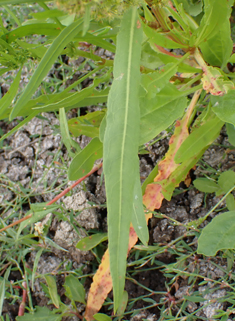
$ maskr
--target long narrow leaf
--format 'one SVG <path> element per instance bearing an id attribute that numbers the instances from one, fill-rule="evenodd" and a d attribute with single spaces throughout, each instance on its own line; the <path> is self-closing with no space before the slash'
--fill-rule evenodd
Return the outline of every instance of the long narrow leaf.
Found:
<path id="1" fill-rule="evenodd" d="M 133 211 L 133 195 L 136 176 L 139 175 L 138 162 L 138 150 L 140 119 L 138 92 L 140 81 L 140 58 L 142 31 L 140 22 L 138 18 L 137 9 L 134 7 L 126 12 L 121 23 L 120 33 L 118 34 L 116 55 L 114 63 L 114 79 L 108 99 L 107 124 L 104 139 L 104 167 L 108 213 L 108 232 L 111 274 L 113 282 L 114 302 L 114 311 L 116 311 L 121 302 L 123 294 L 125 280 L 126 262 L 128 243 L 129 229 Z"/>
<path id="2" fill-rule="evenodd" d="M 17 74 L 8 92 L 1 98 L 0 103 L 0 119 L 3 119 L 7 117 L 9 112 L 8 109 L 10 106 L 18 90 L 20 80 L 21 76 L 21 70 L 23 69 L 20 69 Z"/>
<path id="3" fill-rule="evenodd" d="M 12 112 L 10 115 L 11 120 L 18 115 L 19 115 L 20 111 L 24 108 L 24 106 L 29 100 L 33 94 L 38 88 L 44 77 L 46 76 L 55 60 L 64 48 L 69 42 L 73 40 L 77 33 L 82 30 L 82 19 L 79 19 L 64 29 L 54 41 L 42 59 L 38 67 L 29 82 L 25 90 L 19 99 Z"/>

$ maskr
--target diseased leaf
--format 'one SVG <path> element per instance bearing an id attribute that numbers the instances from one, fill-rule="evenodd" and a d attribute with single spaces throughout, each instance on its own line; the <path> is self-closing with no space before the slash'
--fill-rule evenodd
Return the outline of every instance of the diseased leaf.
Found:
<path id="1" fill-rule="evenodd" d="M 107 240 L 108 239 L 107 234 L 108 233 L 99 233 L 83 238 L 76 244 L 76 248 L 77 248 L 83 251 L 87 251 L 90 250 L 95 247 L 99 244 Z"/>
<path id="2" fill-rule="evenodd" d="M 83 286 L 75 276 L 71 275 L 67 276 L 66 276 L 64 285 L 63 285 L 65 289 L 66 290 L 65 295 L 71 300 L 85 304 L 85 290 Z"/>
<path id="3" fill-rule="evenodd" d="M 75 118 L 70 119 L 68 122 L 69 129 L 75 137 L 77 137 L 83 134 L 84 135 L 94 138 L 95 137 L 99 137 L 99 126 L 102 120 L 105 115 L 105 113 L 102 109 L 102 111 L 97 111 L 86 114 L 86 115 Z"/>
<path id="4" fill-rule="evenodd" d="M 88 173 L 92 168 L 96 160 L 102 157 L 103 153 L 103 146 L 98 137 L 94 137 L 86 147 L 77 154 L 76 155 L 72 161 L 69 167 L 68 174 L 69 179 L 72 180 L 76 180 L 82 177 Z"/>
<path id="5" fill-rule="evenodd" d="M 172 174 L 178 171 L 180 165 L 176 164 L 174 159 L 176 154 L 182 143 L 188 136 L 188 123 L 190 116 L 192 112 L 192 107 L 189 107 L 183 119 L 176 122 L 175 131 L 171 138 L 169 142 L 169 148 L 166 154 L 164 159 L 158 164 L 158 173 L 154 180 L 154 182 L 147 185 L 143 197 L 143 202 L 147 209 L 151 211 L 161 208 L 160 207 L 165 196 L 166 198 L 165 192 L 167 192 L 170 197 L 172 193 L 172 187 L 168 190 L 168 184 L 173 185 L 175 188 L 179 183 L 176 178 L 172 179 Z M 195 101 L 200 96 L 200 91 L 197 91 L 194 96 Z M 184 175 L 181 175 L 177 178 L 181 180 L 184 179 Z M 183 171 L 188 170 L 184 163 Z M 182 174 L 188 174 L 183 172 Z M 163 182 L 165 185 L 163 188 Z"/>
<path id="6" fill-rule="evenodd" d="M 175 162 L 178 163 L 184 162 L 186 160 L 197 154 L 199 151 L 203 149 L 210 144 L 217 138 L 224 123 L 217 117 L 213 117 L 215 118 L 209 120 L 191 133 L 188 138 L 184 140 L 184 141 L 176 153 L 175 158 Z"/>
<path id="7" fill-rule="evenodd" d="M 138 17 L 137 9 L 133 7 L 124 14 L 121 24 L 120 31 L 117 38 L 117 47 L 114 65 L 114 79 L 108 99 L 107 122 L 104 138 L 104 169 L 107 201 L 108 213 L 108 233 L 111 271 L 113 282 L 114 304 L 114 310 L 115 312 L 120 304 L 124 288 L 125 281 L 126 259 L 128 244 L 128 233 L 133 210 L 133 194 L 136 177 L 139 173 L 138 147 L 139 139 L 139 111 L 138 90 L 140 86 L 140 57 L 142 37 L 141 23 Z"/>
<path id="8" fill-rule="evenodd" d="M 69 42 L 73 40 L 77 33 L 82 30 L 82 19 L 79 19 L 64 29 L 53 42 L 40 62 L 36 70 L 30 80 L 28 84 L 13 109 L 10 115 L 11 120 L 19 115 L 24 106 L 29 100 L 33 94 L 38 88 L 44 77 L 46 76 L 55 60 Z M 41 33 L 40 27 L 38 27 L 40 31 Z M 60 106 L 63 107 L 65 106 Z"/>
<path id="9" fill-rule="evenodd" d="M 48 286 L 49 294 L 53 304 L 54 304 L 56 308 L 59 308 L 60 304 L 60 300 L 59 296 L 57 292 L 57 287 L 56 282 L 54 277 L 50 275 L 45 275 L 44 277 L 46 281 Z"/>
<path id="10" fill-rule="evenodd" d="M 206 91 L 210 93 L 214 96 L 222 96 L 228 93 L 229 90 L 234 88 L 234 86 L 233 82 L 225 79 L 224 78 L 220 70 L 217 68 L 209 66 L 205 66 L 204 73 L 202 78 L 203 88 Z"/>
<path id="11" fill-rule="evenodd" d="M 112 289 L 112 279 L 110 273 L 109 256 L 109 252 L 107 249 L 104 255 L 103 255 L 101 263 L 93 278 L 93 281 L 89 290 L 87 301 L 86 309 L 84 317 L 88 321 L 94 320 L 94 319 L 93 315 L 97 313 L 100 309 L 107 295 Z"/>
<path id="12" fill-rule="evenodd" d="M 203 228 L 202 232 L 198 240 L 198 248 L 197 250 L 198 254 L 202 254 L 208 256 L 216 256 L 217 251 L 221 250 L 230 249 L 235 249 L 235 232 L 234 234 L 235 226 L 235 211 L 230 211 L 225 213 L 220 214 L 213 218 L 211 222 Z"/>
<path id="13" fill-rule="evenodd" d="M 110 265 L 109 250 L 106 250 L 105 254 L 103 255 L 101 263 L 93 278 L 93 281 L 90 288 L 88 295 L 87 304 L 85 313 L 85 317 L 86 321 L 94 320 L 94 316 L 100 309 L 106 298 L 108 294 L 112 289 L 112 280 L 110 272 Z M 138 237 L 134 229 L 131 225 L 129 232 L 129 236 L 128 253 L 133 247 L 137 243 Z M 145 215 L 146 223 L 152 217 L 152 213 Z"/>

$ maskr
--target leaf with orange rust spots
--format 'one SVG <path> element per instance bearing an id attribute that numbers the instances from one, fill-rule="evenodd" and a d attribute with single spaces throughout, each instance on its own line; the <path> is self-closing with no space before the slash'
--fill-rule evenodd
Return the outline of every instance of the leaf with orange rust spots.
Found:
<path id="1" fill-rule="evenodd" d="M 87 304 L 84 318 L 88 321 L 94 320 L 93 315 L 99 311 L 103 304 L 108 294 L 112 289 L 112 280 L 110 272 L 109 257 L 109 252 L 110 251 L 106 250 L 105 254 L 104 254 L 100 265 L 96 273 L 93 278 L 93 281 L 90 288 L 88 295 Z M 132 225 L 131 224 L 129 235 L 128 254 L 132 248 L 137 243 L 138 237 Z M 147 224 L 150 217 L 152 217 L 152 213 L 150 213 L 145 215 L 146 220 Z"/>
<path id="2" fill-rule="evenodd" d="M 175 131 L 171 138 L 169 142 L 169 149 L 164 160 L 161 161 L 158 166 L 158 175 L 155 177 L 154 182 L 146 186 L 145 192 L 143 196 L 143 202 L 148 210 L 152 211 L 161 207 L 162 201 L 165 197 L 163 188 L 162 183 L 170 177 L 173 172 L 175 172 L 180 165 L 175 163 L 174 159 L 177 152 L 179 148 L 183 142 L 189 135 L 188 130 L 188 122 L 194 107 L 200 95 L 200 91 L 196 91 L 194 95 L 186 114 L 182 120 L 176 122 Z M 175 188 L 178 184 L 176 182 Z M 174 186 L 174 180 L 173 183 Z"/>
<path id="3" fill-rule="evenodd" d="M 188 135 L 188 131 L 187 122 L 184 117 L 184 119 L 176 122 L 175 128 L 175 132 L 171 138 L 169 142 L 169 149 L 164 160 L 161 161 L 158 166 L 158 175 L 155 177 L 154 182 L 148 185 L 145 190 L 145 194 L 143 196 L 143 202 L 147 209 L 151 211 L 155 209 L 159 209 L 161 207 L 162 201 L 164 198 L 162 191 L 161 181 L 167 179 L 175 169 L 180 165 L 175 163 L 174 158 L 177 151 L 184 140 Z"/>
<path id="4" fill-rule="evenodd" d="M 215 96 L 222 96 L 227 93 L 229 89 L 233 89 L 235 87 L 234 86 L 233 82 L 224 79 L 224 77 L 218 68 L 213 67 L 209 66 L 205 66 L 207 67 L 203 70 L 204 72 L 202 79 L 201 78 L 203 85 L 203 89 L 208 92 Z"/>

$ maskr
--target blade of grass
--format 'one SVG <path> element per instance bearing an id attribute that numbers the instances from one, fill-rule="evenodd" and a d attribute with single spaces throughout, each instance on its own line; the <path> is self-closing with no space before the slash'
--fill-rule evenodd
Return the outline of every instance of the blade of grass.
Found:
<path id="1" fill-rule="evenodd" d="M 39 87 L 44 77 L 46 76 L 55 60 L 64 48 L 78 33 L 78 32 L 82 30 L 82 23 L 83 19 L 79 19 L 64 29 L 54 41 L 40 62 L 38 67 L 34 73 L 27 86 L 23 93 L 14 107 L 10 115 L 10 120 L 16 117 L 24 107 L 24 106 L 29 100 L 33 94 Z"/>

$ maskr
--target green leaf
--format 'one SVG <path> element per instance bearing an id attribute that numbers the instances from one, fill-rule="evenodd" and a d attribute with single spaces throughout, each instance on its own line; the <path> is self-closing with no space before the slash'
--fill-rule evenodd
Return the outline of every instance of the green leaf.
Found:
<path id="1" fill-rule="evenodd" d="M 189 46 L 182 44 L 178 44 L 180 43 L 175 42 L 167 37 L 166 34 L 158 32 L 160 31 L 152 28 L 151 28 L 145 24 L 143 23 L 142 22 L 143 30 L 144 32 L 149 39 L 150 44 L 151 42 L 152 47 L 157 49 L 156 45 L 166 48 L 173 49 L 182 48 L 186 48 Z"/>
<path id="2" fill-rule="evenodd" d="M 183 296 L 185 300 L 188 300 L 190 302 L 202 302 L 206 301 L 206 299 L 202 297 L 194 295 L 188 296 L 184 295 L 186 296 Z"/>
<path id="3" fill-rule="evenodd" d="M 42 254 L 44 250 L 43 248 L 42 248 L 37 251 L 39 252 L 37 252 L 34 260 L 32 273 L 31 280 L 31 288 L 33 292 L 34 290 L 34 282 L 36 273 L 38 266 L 39 261 Z"/>
<path id="4" fill-rule="evenodd" d="M 60 300 L 59 296 L 57 292 L 57 288 L 56 281 L 54 277 L 49 275 L 45 275 L 44 277 L 46 281 L 48 286 L 49 294 L 53 304 L 54 304 L 56 308 L 59 308 L 60 304 Z"/>
<path id="5" fill-rule="evenodd" d="M 27 313 L 23 315 L 25 316 L 16 317 L 16 320 L 19 321 L 59 321 L 62 319 L 62 315 L 57 315 L 52 311 L 45 307 L 42 307 L 36 306 L 36 312 L 32 313 Z"/>
<path id="6" fill-rule="evenodd" d="M 227 94 L 222 96 L 212 96 L 211 99 L 212 105 L 212 109 L 217 116 L 223 121 L 234 125 L 235 127 L 235 90 L 229 90 Z"/>
<path id="7" fill-rule="evenodd" d="M 86 36 L 85 35 L 89 29 L 90 23 L 90 22 L 91 6 L 87 4 L 85 7 L 85 11 L 84 18 L 83 27 L 82 36 Z"/>
<path id="8" fill-rule="evenodd" d="M 193 185 L 200 191 L 206 193 L 212 193 L 216 192 L 219 188 L 218 184 L 212 180 L 208 178 L 198 178 L 193 181 Z"/>
<path id="9" fill-rule="evenodd" d="M 205 42 L 201 43 L 200 48 L 202 52 L 204 58 L 206 62 L 213 66 L 217 66 L 222 68 L 223 69 L 226 65 L 231 55 L 233 47 L 233 41 L 232 41 L 230 33 L 231 33 L 230 24 L 229 20 L 227 19 L 221 26 L 218 31 L 215 35 Z"/>
<path id="10" fill-rule="evenodd" d="M 21 113 L 20 112 L 36 90 L 37 90 L 40 84 L 49 71 L 52 65 L 64 48 L 69 42 L 73 40 L 73 39 L 82 28 L 82 19 L 79 19 L 64 29 L 53 42 L 40 62 L 36 70 L 30 80 L 28 84 L 13 109 L 10 115 L 11 120 Z"/>
<path id="11" fill-rule="evenodd" d="M 136 178 L 139 174 L 138 146 L 139 140 L 139 109 L 138 90 L 140 86 L 140 59 L 142 36 L 141 24 L 138 16 L 137 9 L 134 7 L 125 13 L 121 22 L 120 32 L 117 37 L 117 47 L 114 65 L 114 79 L 108 99 L 107 122 L 104 138 L 104 169 L 107 201 L 108 213 L 108 232 L 111 274 L 113 283 L 114 303 L 114 311 L 116 311 L 121 302 L 125 282 L 126 258 L 128 248 L 129 230 L 133 209 L 133 195 Z"/>
<path id="12" fill-rule="evenodd" d="M 83 251 L 87 251 L 90 250 L 95 247 L 99 244 L 107 240 L 108 239 L 107 234 L 108 233 L 98 233 L 90 236 L 86 237 L 82 239 L 76 244 L 76 248 L 77 248 Z"/>
<path id="13" fill-rule="evenodd" d="M 73 157 L 74 157 L 75 154 L 72 150 L 74 147 L 76 151 L 81 151 L 81 149 L 78 143 L 73 140 L 70 135 L 69 132 L 67 120 L 64 108 L 60 108 L 59 113 L 60 128 L 61 132 L 62 140 L 67 149 L 70 156 Z"/>
<path id="14" fill-rule="evenodd" d="M 235 200 L 233 195 L 232 194 L 228 194 L 230 195 L 227 195 L 226 200 L 226 205 L 229 211 L 234 211 L 235 209 Z"/>
<path id="15" fill-rule="evenodd" d="M 235 129 L 234 125 L 227 123 L 226 122 L 226 127 L 228 138 L 229 143 L 234 146 L 235 146 Z"/>
<path id="16" fill-rule="evenodd" d="M 69 180 L 76 180 L 82 177 L 88 173 L 92 168 L 94 164 L 94 163 L 97 159 L 102 158 L 103 152 L 103 146 L 98 137 L 94 137 L 90 142 L 84 149 L 75 156 L 71 163 L 69 168 L 68 173 Z"/>
<path id="17" fill-rule="evenodd" d="M 45 112 L 57 110 L 60 108 L 72 109 L 77 107 L 79 102 L 83 101 L 86 97 L 91 96 L 94 90 L 94 87 L 98 85 L 100 81 L 95 80 L 93 84 L 88 87 L 83 89 L 80 91 L 75 93 L 71 93 L 64 98 L 56 102 L 49 103 L 41 107 L 37 107 L 33 109 L 38 110 L 38 112 Z"/>
<path id="18" fill-rule="evenodd" d="M 5 278 L 2 278 L 0 282 L 1 282 L 0 287 L 0 315 L 2 315 L 2 309 L 5 296 Z"/>
<path id="19" fill-rule="evenodd" d="M 19 84 L 21 77 L 21 73 L 22 69 L 20 69 L 17 74 L 10 88 L 6 94 L 0 99 L 0 119 L 3 119 L 7 117 L 9 113 L 9 110 L 8 110 L 18 90 Z"/>
<path id="20" fill-rule="evenodd" d="M 159 70 L 152 73 L 144 74 L 142 75 L 141 79 L 141 83 L 142 85 L 145 89 L 147 93 L 147 98 L 150 99 L 155 97 L 157 93 L 159 93 L 164 86 L 168 83 L 169 83 L 170 78 L 177 72 L 177 64 L 173 63 L 170 63 L 163 67 Z"/>
<path id="21" fill-rule="evenodd" d="M 231 9 L 230 5 L 228 1 L 214 0 L 204 0 L 204 15 L 200 23 L 200 24 L 199 28 L 194 31 L 190 40 L 190 46 L 196 47 L 200 45 L 203 41 L 207 41 L 215 35 L 220 29 L 224 22 L 224 21 L 229 19 Z"/>
<path id="22" fill-rule="evenodd" d="M 85 291 L 83 286 L 75 276 L 71 275 L 67 276 L 66 276 L 64 285 L 63 285 L 65 289 L 65 295 L 71 300 L 85 304 Z"/>
<path id="23" fill-rule="evenodd" d="M 225 194 L 235 185 L 235 172 L 231 171 L 233 170 L 229 170 L 224 172 L 219 176 L 218 180 L 218 184 L 220 188 L 224 191 L 224 195 Z"/>
<path id="24" fill-rule="evenodd" d="M 128 293 L 129 292 L 125 291 L 123 293 L 122 301 L 119 307 L 118 306 L 117 314 L 119 317 L 118 321 L 119 320 L 121 320 L 123 316 L 123 314 L 125 311 L 128 301 Z"/>
<path id="25" fill-rule="evenodd" d="M 176 163 L 180 163 L 188 159 L 202 150 L 216 139 L 224 123 L 219 119 L 219 118 L 215 117 L 214 118 L 209 120 L 204 124 L 198 128 L 193 131 L 186 139 L 182 144 L 176 154 L 174 159 Z"/>
<path id="26" fill-rule="evenodd" d="M 175 187 L 179 185 L 181 181 L 183 181 L 186 177 L 189 171 L 198 161 L 202 156 L 204 153 L 205 149 L 201 149 L 198 153 L 194 155 L 190 158 L 186 160 L 179 166 L 176 169 L 170 176 L 168 179 L 163 180 L 161 184 L 162 186 L 162 193 L 166 199 L 166 200 L 170 201 L 175 188 Z"/>
<path id="27" fill-rule="evenodd" d="M 102 120 L 105 115 L 104 109 L 100 111 L 97 111 L 86 114 L 86 115 L 75 118 L 70 119 L 68 122 L 68 126 L 71 133 L 76 137 L 77 137 L 83 134 L 84 135 L 94 138 L 95 137 L 99 137 L 99 127 Z"/>
<path id="28" fill-rule="evenodd" d="M 36 24 L 24 25 L 26 26 L 21 26 L 3 35 L 1 38 L 9 43 L 13 42 L 14 41 L 19 38 L 35 34 L 54 36 L 57 36 L 60 32 L 61 31 L 57 24 L 41 23 L 34 23 Z"/>
<path id="29" fill-rule="evenodd" d="M 22 47 L 22 48 L 27 50 L 32 53 L 33 57 L 36 57 L 41 59 L 44 55 L 46 53 L 47 49 L 44 45 L 36 44 L 30 44 L 24 41 L 18 40 L 18 38 L 15 42 Z"/>
<path id="30" fill-rule="evenodd" d="M 112 321 L 112 319 L 108 316 L 104 314 L 100 313 L 98 313 L 93 316 L 95 320 L 100 321 Z"/>
<path id="31" fill-rule="evenodd" d="M 174 85 L 168 84 L 157 94 L 155 98 L 148 100 L 145 96 L 140 98 L 140 105 L 141 117 L 140 126 L 141 134 L 140 138 L 139 145 L 142 145 L 154 138 L 161 132 L 167 128 L 177 119 L 181 117 L 184 111 L 187 106 L 187 98 L 185 97 L 185 93 L 180 92 L 176 89 Z"/>
<path id="32" fill-rule="evenodd" d="M 146 245 L 149 239 L 149 234 L 147 225 L 144 212 L 143 205 L 142 193 L 139 176 L 136 177 L 136 182 L 134 187 L 133 202 L 133 209 L 132 220 L 131 220 L 135 231 L 142 243 Z"/>
<path id="33" fill-rule="evenodd" d="M 31 14 L 35 20 L 36 19 L 40 20 L 43 19 L 52 18 L 64 16 L 65 14 L 64 12 L 58 9 L 49 9 L 51 10 L 46 10 L 41 12 L 31 13 Z"/>
<path id="34" fill-rule="evenodd" d="M 203 229 L 201 234 L 198 240 L 198 248 L 197 250 L 198 254 L 202 254 L 208 256 L 216 256 L 217 251 L 221 250 L 230 249 L 235 249 L 235 232 L 234 234 L 235 226 L 235 211 L 230 211 L 225 213 L 220 214 L 213 218 L 213 220 Z"/>

